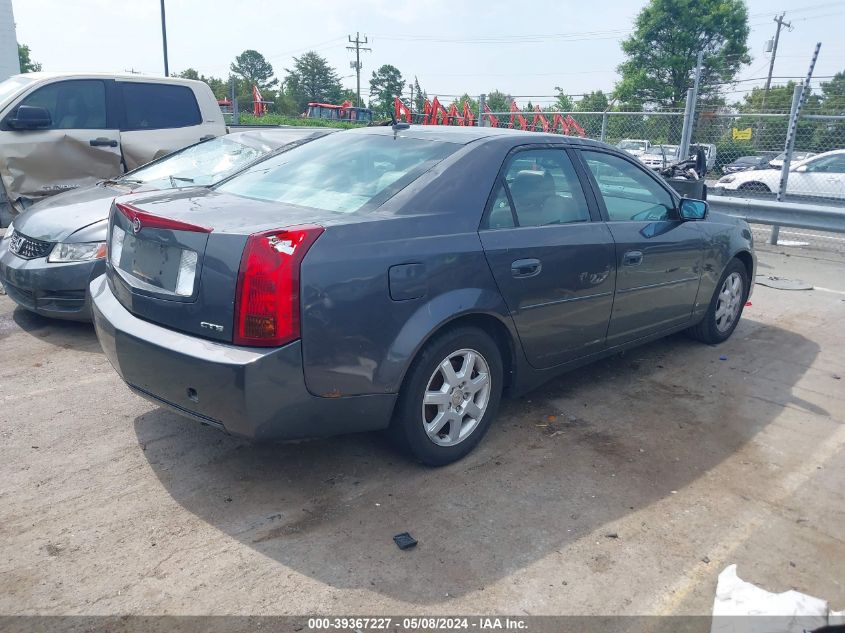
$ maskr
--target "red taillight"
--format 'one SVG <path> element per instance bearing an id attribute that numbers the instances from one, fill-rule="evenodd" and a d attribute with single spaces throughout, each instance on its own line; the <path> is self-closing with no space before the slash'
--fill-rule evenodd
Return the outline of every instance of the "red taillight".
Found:
<path id="1" fill-rule="evenodd" d="M 300 337 L 300 265 L 309 248 L 323 232 L 324 228 L 314 225 L 305 225 L 259 233 L 249 236 L 240 264 L 236 293 L 234 343 L 247 346 L 281 346 Z"/>
<path id="2" fill-rule="evenodd" d="M 146 228 L 164 229 L 182 231 L 206 233 L 211 233 L 213 229 L 208 227 L 189 223 L 151 214 L 126 203 L 120 203 L 116 202 L 115 206 L 134 226 L 138 226 L 137 232 Z"/>

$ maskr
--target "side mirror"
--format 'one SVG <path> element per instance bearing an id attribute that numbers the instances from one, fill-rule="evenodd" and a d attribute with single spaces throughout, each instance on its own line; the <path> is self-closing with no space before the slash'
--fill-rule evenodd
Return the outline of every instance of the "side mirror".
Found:
<path id="1" fill-rule="evenodd" d="M 681 219 L 685 221 L 688 220 L 703 220 L 707 214 L 708 204 L 704 201 L 686 198 L 682 198 L 680 204 L 679 210 Z"/>
<path id="2" fill-rule="evenodd" d="M 15 117 L 6 120 L 10 128 L 22 130 L 29 130 L 47 128 L 52 125 L 52 120 L 49 112 L 46 108 L 39 106 L 32 106 L 22 105 L 17 108 Z"/>
<path id="3" fill-rule="evenodd" d="M 798 173 L 804 173 L 808 171 L 808 165 L 801 165 L 797 167 L 796 167 L 794 171 Z"/>

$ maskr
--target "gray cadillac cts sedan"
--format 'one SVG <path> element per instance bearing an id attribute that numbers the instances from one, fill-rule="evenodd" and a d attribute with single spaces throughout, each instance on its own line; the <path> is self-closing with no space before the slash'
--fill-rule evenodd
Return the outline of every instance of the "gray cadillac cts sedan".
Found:
<path id="1" fill-rule="evenodd" d="M 110 219 L 107 273 L 90 284 L 97 334 L 110 361 L 132 389 L 153 402 L 230 433 L 261 440 L 291 439 L 385 428 L 420 461 L 438 466 L 461 458 L 478 444 L 494 419 L 503 393 L 520 393 L 564 370 L 683 329 L 711 345 L 728 339 L 736 326 L 751 288 L 756 266 L 751 234 L 746 222 L 709 211 L 705 202 L 682 199 L 637 160 L 602 143 L 568 137 L 486 128 L 410 127 L 399 125 L 351 131 L 322 138 L 256 165 L 210 189 L 135 195 L 116 200 Z"/>

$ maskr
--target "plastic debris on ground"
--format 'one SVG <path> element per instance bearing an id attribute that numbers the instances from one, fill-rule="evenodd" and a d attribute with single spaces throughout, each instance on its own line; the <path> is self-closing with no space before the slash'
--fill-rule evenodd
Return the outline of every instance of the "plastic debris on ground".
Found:
<path id="1" fill-rule="evenodd" d="M 399 549 L 404 550 L 412 548 L 417 545 L 418 541 L 411 536 L 408 532 L 403 532 L 405 533 L 398 534 L 393 537 L 394 541 L 399 548 Z"/>
<path id="2" fill-rule="evenodd" d="M 800 280 L 794 280 L 778 277 L 774 275 L 757 275 L 754 283 L 776 289 L 787 290 L 810 290 L 814 289 L 812 285 Z"/>
<path id="3" fill-rule="evenodd" d="M 823 627 L 842 623 L 842 612 L 830 611 L 827 601 L 792 590 L 779 593 L 772 593 L 739 578 L 736 563 L 727 567 L 719 574 L 713 608 L 713 616 L 710 633 L 768 633 L 775 631 L 786 633 L 802 633 Z"/>

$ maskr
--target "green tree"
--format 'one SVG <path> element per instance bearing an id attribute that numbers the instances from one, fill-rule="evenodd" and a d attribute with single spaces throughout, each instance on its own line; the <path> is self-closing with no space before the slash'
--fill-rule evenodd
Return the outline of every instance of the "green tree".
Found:
<path id="1" fill-rule="evenodd" d="M 819 105 L 819 110 L 822 114 L 837 115 L 845 115 L 845 72 L 838 72 L 830 81 L 821 83 L 822 92 Z M 817 120 L 812 144 L 815 150 L 824 151 L 841 147 L 845 144 L 845 120 Z"/>
<path id="2" fill-rule="evenodd" d="M 477 117 L 479 105 L 477 100 L 472 98 L 466 93 L 452 102 L 457 108 L 460 115 L 463 116 L 464 108 L 464 103 L 468 104 L 470 110 L 473 114 L 473 117 Z M 451 103 L 447 108 L 447 109 L 451 107 Z"/>
<path id="3" fill-rule="evenodd" d="M 634 33 L 622 43 L 622 50 L 628 59 L 617 68 L 622 76 L 615 89 L 615 95 L 624 102 L 654 107 L 679 108 L 683 106 L 687 90 L 691 85 L 698 52 L 704 53 L 700 95 L 705 101 L 718 95 L 720 87 L 734 78 L 742 66 L 750 62 L 747 44 L 749 30 L 747 9 L 744 0 L 651 0 L 636 18 Z"/>
<path id="4" fill-rule="evenodd" d="M 269 94 L 278 83 L 277 79 L 273 78 L 274 72 L 271 64 L 266 60 L 262 54 L 252 49 L 247 49 L 237 56 L 230 66 L 231 72 L 237 77 L 243 80 L 250 92 L 253 86 L 257 86 L 260 92 Z"/>
<path id="5" fill-rule="evenodd" d="M 400 71 L 392 65 L 385 64 L 372 73 L 370 81 L 370 106 L 373 111 L 373 118 L 389 118 L 394 111 L 394 97 L 402 95 L 405 84 Z"/>
<path id="6" fill-rule="evenodd" d="M 35 62 L 31 59 L 31 52 L 29 46 L 18 44 L 18 49 L 20 69 L 21 73 L 38 72 L 42 71 L 42 64 Z"/>
<path id="7" fill-rule="evenodd" d="M 299 58 L 294 57 L 294 64 L 292 69 L 286 69 L 287 75 L 285 79 L 285 92 L 293 101 L 298 112 L 305 112 L 308 102 L 319 102 L 339 104 L 342 100 L 343 89 L 335 69 L 328 64 L 327 60 L 313 51 L 308 51 Z"/>
<path id="8" fill-rule="evenodd" d="M 574 110 L 574 103 L 571 97 L 564 93 L 562 88 L 556 85 L 555 89 L 557 92 L 556 100 L 553 106 L 554 110 L 562 112 L 570 112 Z"/>
<path id="9" fill-rule="evenodd" d="M 576 110 L 580 112 L 604 112 L 609 108 L 610 104 L 608 97 L 603 91 L 599 90 L 584 95 L 576 104 Z"/>
<path id="10" fill-rule="evenodd" d="M 428 97 L 426 91 L 422 89 L 416 77 L 414 79 L 413 88 L 414 102 L 412 105 L 415 112 L 420 113 L 424 112 L 424 105 Z"/>
<path id="11" fill-rule="evenodd" d="M 206 77 L 191 67 L 174 75 L 183 78 L 201 81 L 209 85 L 216 99 L 221 99 L 230 97 L 230 88 L 228 83 L 221 79 L 211 76 Z"/>

